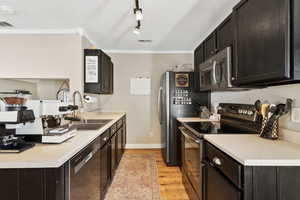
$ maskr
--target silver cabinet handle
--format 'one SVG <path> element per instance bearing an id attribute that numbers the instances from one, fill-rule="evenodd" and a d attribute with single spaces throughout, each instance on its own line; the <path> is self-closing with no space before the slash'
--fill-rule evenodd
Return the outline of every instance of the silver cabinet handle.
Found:
<path id="1" fill-rule="evenodd" d="M 104 137 L 103 140 L 103 141 L 107 141 L 108 139 L 108 137 Z"/>
<path id="2" fill-rule="evenodd" d="M 217 158 L 219 157 L 214 157 L 213 159 L 213 163 L 218 166 L 221 166 L 222 164 L 221 159 Z"/>

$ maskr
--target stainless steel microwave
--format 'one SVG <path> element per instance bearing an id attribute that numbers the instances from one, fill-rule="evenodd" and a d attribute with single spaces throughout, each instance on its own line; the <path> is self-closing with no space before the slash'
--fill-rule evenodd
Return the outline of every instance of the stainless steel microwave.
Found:
<path id="1" fill-rule="evenodd" d="M 212 57 L 210 59 L 199 65 L 199 70 L 200 76 L 199 74 L 200 82 L 200 90 L 202 91 L 213 90 L 229 90 L 236 89 L 238 88 L 234 88 L 231 82 L 232 72 L 232 56 L 231 47 L 227 47 Z"/>

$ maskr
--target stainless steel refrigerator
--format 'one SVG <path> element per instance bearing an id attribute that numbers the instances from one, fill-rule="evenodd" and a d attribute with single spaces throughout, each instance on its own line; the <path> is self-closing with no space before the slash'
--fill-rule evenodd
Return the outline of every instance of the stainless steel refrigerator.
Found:
<path id="1" fill-rule="evenodd" d="M 198 112 L 193 101 L 193 85 L 194 81 L 193 76 L 194 72 L 165 72 L 162 76 L 160 86 L 158 98 L 159 100 L 158 105 L 159 115 L 159 119 L 161 127 L 162 156 L 165 162 L 168 166 L 176 166 L 180 165 L 180 157 L 181 159 L 180 150 L 180 135 L 178 129 L 177 117 L 193 117 L 198 116 Z M 208 95 L 202 95 L 200 99 L 205 103 L 209 102 L 208 101 Z M 200 96 L 196 95 L 196 100 Z"/>

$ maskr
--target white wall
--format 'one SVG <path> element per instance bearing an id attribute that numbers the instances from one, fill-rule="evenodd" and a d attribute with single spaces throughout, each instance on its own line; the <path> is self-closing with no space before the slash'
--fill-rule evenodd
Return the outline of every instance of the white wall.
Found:
<path id="1" fill-rule="evenodd" d="M 158 121 L 157 108 L 157 96 L 161 75 L 171 67 L 185 63 L 191 63 L 193 60 L 193 54 L 110 54 L 111 58 L 114 63 L 114 95 L 102 95 L 100 98 L 101 111 L 122 111 L 127 113 L 128 127 L 128 144 L 132 145 L 141 144 L 151 145 L 152 144 L 160 144 L 160 126 Z M 139 76 L 144 76 L 151 77 L 151 86 L 152 88 L 150 96 L 134 96 L 130 95 L 130 78 L 138 77 Z"/>
<path id="2" fill-rule="evenodd" d="M 71 90 L 83 90 L 83 76 L 81 36 L 77 34 L 0 34 L 0 78 L 17 78 L 60 79 L 70 79 L 70 84 Z"/>
<path id="3" fill-rule="evenodd" d="M 254 90 L 238 92 L 220 92 L 212 93 L 212 105 L 214 106 L 221 102 L 224 103 L 242 103 L 253 104 L 257 99 L 270 101 L 270 103 L 274 103 L 276 104 L 281 103 L 285 103 L 286 99 L 290 98 L 294 99 L 294 107 L 300 107 L 300 84 L 294 84 L 292 85 L 280 86 Z M 290 115 L 287 115 L 280 120 L 280 127 L 285 128 L 296 131 L 300 131 L 300 123 L 292 123 L 290 120 Z"/>

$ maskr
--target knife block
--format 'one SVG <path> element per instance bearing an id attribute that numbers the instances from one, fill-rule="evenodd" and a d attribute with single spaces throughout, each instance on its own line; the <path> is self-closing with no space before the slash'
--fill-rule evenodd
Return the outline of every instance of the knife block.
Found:
<path id="1" fill-rule="evenodd" d="M 260 137 L 268 139 L 277 140 L 279 137 L 279 119 L 277 119 L 273 122 L 268 119 L 269 118 L 264 118 L 262 121 L 262 125 L 260 135 Z"/>

